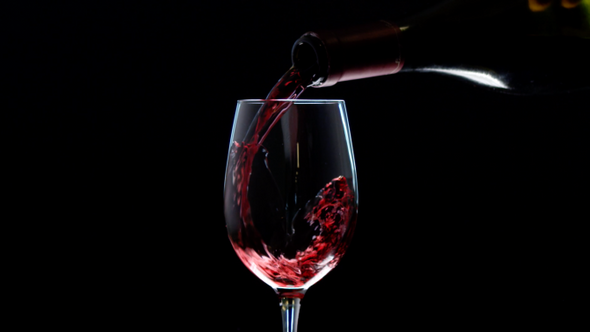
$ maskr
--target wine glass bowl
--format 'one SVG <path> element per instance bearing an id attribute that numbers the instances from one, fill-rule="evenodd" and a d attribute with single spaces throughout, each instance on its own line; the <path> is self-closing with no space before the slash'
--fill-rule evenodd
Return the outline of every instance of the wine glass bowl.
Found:
<path id="1" fill-rule="evenodd" d="M 286 331 L 295 331 L 299 302 L 309 287 L 317 282 L 337 265 L 349 244 L 355 227 L 358 202 L 358 192 L 353 150 L 344 100 L 316 100 L 292 99 L 288 100 L 242 100 L 238 102 L 231 138 L 226 171 L 224 198 L 224 211 L 229 239 L 239 258 L 253 273 L 275 290 L 281 299 Z"/>

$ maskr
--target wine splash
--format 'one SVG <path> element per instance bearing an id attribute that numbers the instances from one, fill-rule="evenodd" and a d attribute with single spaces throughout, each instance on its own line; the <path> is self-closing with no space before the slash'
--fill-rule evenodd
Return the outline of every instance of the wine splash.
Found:
<path id="1" fill-rule="evenodd" d="M 306 205 L 303 218 L 309 228 L 314 230 L 313 239 L 307 248 L 296 252 L 295 257 L 289 258 L 282 253 L 276 256 L 261 239 L 259 234 L 254 238 L 262 247 L 262 252 L 258 252 L 254 247 L 248 244 L 252 239 L 232 242 L 234 249 L 244 264 L 261 279 L 273 287 L 287 287 L 302 288 L 311 281 L 314 282 L 318 280 L 335 267 L 344 253 L 346 247 L 340 244 L 348 242 L 343 237 L 351 232 L 346 232 L 346 224 L 340 221 L 350 219 L 352 212 L 354 195 L 348 186 L 344 177 L 338 177 L 326 185 L 315 198 Z"/>
<path id="2" fill-rule="evenodd" d="M 241 224 L 237 233 L 229 236 L 234 249 L 244 264 L 257 276 L 274 288 L 306 288 L 329 272 L 338 262 L 344 253 L 352 233 L 348 221 L 355 217 L 354 195 L 344 176 L 338 176 L 317 191 L 316 196 L 308 201 L 294 216 L 287 216 L 279 210 L 277 220 L 284 224 L 282 229 L 274 234 L 275 241 L 268 240 L 257 228 L 249 196 L 253 166 L 262 157 L 270 178 L 274 177 L 268 168 L 267 155 L 273 151 L 268 151 L 263 144 L 268 134 L 293 103 L 312 82 L 312 76 L 293 66 L 278 82 L 267 96 L 267 100 L 259 109 L 242 142 L 233 142 L 230 149 L 226 190 L 226 204 L 230 204 Z M 276 204 L 275 209 L 280 208 L 283 204 Z M 275 198 L 283 202 L 284 198 Z"/>

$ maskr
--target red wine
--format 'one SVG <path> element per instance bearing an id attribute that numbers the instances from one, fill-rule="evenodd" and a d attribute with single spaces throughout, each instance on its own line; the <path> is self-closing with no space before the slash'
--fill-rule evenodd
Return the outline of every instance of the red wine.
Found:
<path id="1" fill-rule="evenodd" d="M 266 156 L 270 153 L 263 144 L 268 134 L 291 105 L 311 83 L 313 78 L 313 71 L 293 67 L 282 77 L 268 95 L 264 104 L 260 107 L 242 142 L 233 142 L 230 151 L 226 188 L 226 209 L 233 212 L 226 214 L 226 219 L 239 230 L 230 234 L 230 239 L 235 250 L 242 262 L 256 275 L 274 288 L 307 288 L 318 280 L 335 266 L 343 255 L 352 233 L 348 222 L 356 216 L 355 197 L 344 176 L 336 177 L 322 188 L 318 188 L 315 197 L 311 199 L 293 216 L 279 216 L 274 219 L 282 223 L 271 230 L 262 229 L 254 216 L 252 204 L 265 199 L 256 196 L 250 197 L 253 187 L 261 185 L 250 183 L 254 167 L 267 168 L 269 180 L 263 183 L 273 183 Z M 274 197 L 277 201 L 270 209 L 281 209 L 284 203 L 280 197 Z M 265 192 L 274 191 L 271 185 L 260 190 Z"/>
<path id="2" fill-rule="evenodd" d="M 269 132 L 274 125 L 280 118 L 284 111 L 286 111 L 292 102 L 285 101 L 280 99 L 297 99 L 311 83 L 311 77 L 298 67 L 292 66 L 281 78 L 275 85 L 266 98 L 267 102 L 262 106 L 257 115 L 256 125 L 253 130 L 253 136 L 249 141 L 252 155 L 256 153 L 258 148 L 264 140 L 265 134 Z"/>
<path id="3" fill-rule="evenodd" d="M 286 257 L 283 253 L 275 255 L 261 239 L 259 235 L 246 238 L 242 237 L 232 243 L 237 254 L 244 264 L 257 276 L 275 288 L 306 288 L 329 272 L 339 261 L 343 254 L 350 239 L 342 237 L 351 232 L 346 232 L 346 224 L 341 221 L 350 219 L 354 209 L 353 204 L 354 194 L 348 186 L 346 178 L 338 177 L 326 185 L 318 194 L 313 201 L 308 202 L 305 209 L 303 218 L 310 228 L 317 230 L 308 247 L 303 250 L 297 251 L 294 257 Z M 249 226 L 253 227 L 252 221 L 248 220 Z M 262 251 L 256 250 L 258 246 L 262 246 Z"/>

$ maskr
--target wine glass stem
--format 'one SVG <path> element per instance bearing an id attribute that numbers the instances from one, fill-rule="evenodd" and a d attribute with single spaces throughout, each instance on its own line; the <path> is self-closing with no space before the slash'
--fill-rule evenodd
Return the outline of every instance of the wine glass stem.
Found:
<path id="1" fill-rule="evenodd" d="M 300 298 L 292 297 L 282 297 L 280 302 L 281 308 L 283 327 L 283 332 L 297 332 L 297 325 L 300 307 Z"/>

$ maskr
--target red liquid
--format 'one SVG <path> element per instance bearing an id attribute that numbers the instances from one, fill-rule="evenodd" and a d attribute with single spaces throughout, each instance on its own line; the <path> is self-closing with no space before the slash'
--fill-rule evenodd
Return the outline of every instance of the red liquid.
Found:
<path id="1" fill-rule="evenodd" d="M 354 195 L 348 186 L 344 177 L 338 177 L 328 184 L 318 194 L 312 204 L 306 207 L 304 220 L 313 228 L 319 229 L 318 235 L 314 235 L 310 244 L 305 250 L 296 252 L 295 257 L 291 258 L 287 257 L 283 254 L 273 254 L 259 236 L 255 239 L 244 239 L 232 242 L 234 249 L 244 264 L 254 273 L 273 287 L 305 287 L 309 281 L 316 281 L 336 266 L 346 249 L 350 236 L 343 237 L 352 234 L 351 230 L 347 230 L 348 223 L 342 221 L 349 220 L 353 212 L 354 207 L 353 203 Z M 258 240 L 263 248 L 261 253 L 248 244 Z"/>
<path id="2" fill-rule="evenodd" d="M 252 216 L 252 209 L 248 194 L 253 164 L 258 153 L 269 153 L 262 146 L 267 134 L 274 126 L 289 107 L 292 102 L 278 101 L 268 101 L 261 107 L 243 143 L 234 142 L 231 149 L 226 190 L 226 209 L 234 209 L 232 213 L 226 215 L 230 222 L 239 224 L 239 231 L 230 233 L 230 239 L 236 252 L 244 264 L 255 274 L 274 288 L 306 288 L 317 281 L 337 264 L 349 243 L 356 214 L 353 191 L 349 188 L 346 178 L 341 176 L 335 178 L 323 188 L 319 188 L 316 197 L 307 202 L 303 208 L 289 221 L 281 220 L 284 224 L 269 231 L 275 241 L 271 244 L 265 242 Z M 266 99 L 296 99 L 311 82 L 311 77 L 305 77 L 296 68 L 292 68 L 279 80 Z M 278 210 L 285 207 L 275 206 Z"/>

